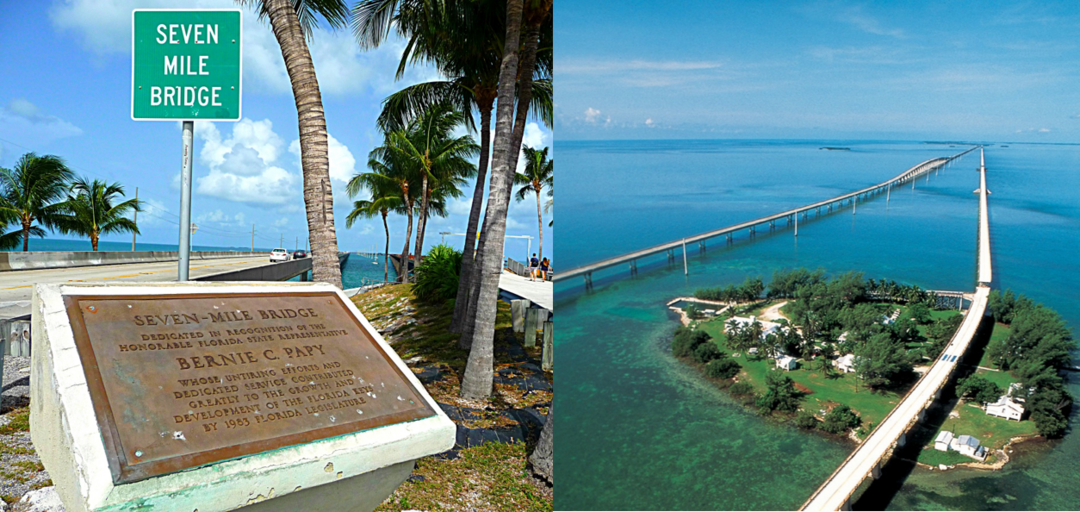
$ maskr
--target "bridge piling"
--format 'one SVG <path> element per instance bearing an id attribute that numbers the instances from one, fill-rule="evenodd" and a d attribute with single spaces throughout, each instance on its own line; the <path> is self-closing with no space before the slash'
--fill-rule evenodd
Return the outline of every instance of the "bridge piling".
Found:
<path id="1" fill-rule="evenodd" d="M 682 241 L 682 247 L 684 267 L 684 275 L 688 275 L 688 268 L 686 250 L 686 248 L 685 237 Z"/>

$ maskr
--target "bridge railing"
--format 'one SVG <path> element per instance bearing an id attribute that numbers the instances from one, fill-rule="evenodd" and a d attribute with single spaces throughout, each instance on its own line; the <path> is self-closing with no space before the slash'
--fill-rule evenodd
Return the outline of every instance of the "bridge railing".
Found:
<path id="1" fill-rule="evenodd" d="M 590 273 L 638 259 L 683 247 L 685 255 L 685 245 L 706 240 L 784 218 L 794 216 L 797 228 L 798 214 L 812 209 L 825 207 L 848 200 L 857 201 L 859 196 L 881 191 L 895 184 L 905 183 L 946 164 L 974 150 L 973 148 L 949 157 L 941 157 L 922 162 L 889 180 L 843 195 L 769 216 L 696 235 L 679 240 L 654 246 L 572 269 L 560 274 L 555 280 L 560 281 L 581 275 L 586 277 L 586 288 L 591 282 Z"/>

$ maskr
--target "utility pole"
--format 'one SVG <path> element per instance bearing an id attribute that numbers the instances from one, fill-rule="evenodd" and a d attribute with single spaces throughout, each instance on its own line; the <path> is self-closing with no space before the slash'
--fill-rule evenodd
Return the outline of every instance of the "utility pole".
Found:
<path id="1" fill-rule="evenodd" d="M 283 249 L 283 232 L 280 236 L 279 247 L 282 247 Z"/>
<path id="2" fill-rule="evenodd" d="M 297 236 L 294 243 L 294 251 L 298 250 L 298 236 Z"/>
<path id="3" fill-rule="evenodd" d="M 252 228 L 251 247 L 251 252 L 254 252 L 254 243 L 255 229 L 255 225 L 253 222 Z"/>
<path id="4" fill-rule="evenodd" d="M 136 234 L 133 230 L 132 237 L 133 235 L 132 245 L 132 249 L 133 253 L 136 249 Z M 137 225 L 137 215 L 138 211 L 136 208 L 134 215 L 133 222 Z M 136 205 L 138 202 L 138 187 L 136 187 L 135 195 Z"/>

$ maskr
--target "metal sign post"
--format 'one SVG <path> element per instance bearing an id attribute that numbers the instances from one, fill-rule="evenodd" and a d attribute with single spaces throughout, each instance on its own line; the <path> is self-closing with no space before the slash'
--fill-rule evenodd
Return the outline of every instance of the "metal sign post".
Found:
<path id="1" fill-rule="evenodd" d="M 242 75 L 242 15 L 239 9 L 182 10 L 176 9 L 137 9 L 132 11 L 132 75 L 131 116 L 133 120 L 166 121 L 182 121 L 182 159 L 178 281 L 188 281 L 191 243 L 191 199 L 194 120 L 238 121 L 241 117 Z"/>
<path id="2" fill-rule="evenodd" d="M 192 154 L 193 132 L 194 121 L 183 121 L 183 149 L 181 183 L 181 202 L 180 225 L 179 254 L 178 281 L 189 281 L 190 244 L 191 236 L 191 220 Z"/>

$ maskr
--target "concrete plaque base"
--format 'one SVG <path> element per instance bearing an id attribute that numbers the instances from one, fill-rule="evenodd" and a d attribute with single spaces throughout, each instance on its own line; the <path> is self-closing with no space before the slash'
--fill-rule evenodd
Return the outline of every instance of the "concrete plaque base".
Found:
<path id="1" fill-rule="evenodd" d="M 364 511 L 373 509 L 409 476 L 415 459 L 449 450 L 454 444 L 455 427 L 407 367 L 340 290 L 325 284 L 241 283 L 172 283 L 151 285 L 36 285 L 32 307 L 31 437 L 67 511 L 224 511 L 250 506 L 250 510 L 317 510 Z M 175 295 L 176 301 L 203 296 L 279 294 L 286 293 L 333 293 L 339 295 L 349 315 L 353 315 L 369 340 L 360 342 L 376 344 L 400 373 L 401 385 L 415 389 L 418 396 L 436 414 L 372 427 L 357 423 L 359 429 L 305 442 L 285 442 L 267 449 L 199 463 L 191 467 L 130 481 L 116 476 L 116 446 L 128 439 L 109 429 L 108 422 L 99 421 L 102 401 L 107 398 L 86 377 L 116 367 L 126 370 L 122 378 L 155 383 L 144 387 L 145 395 L 108 397 L 116 422 L 131 425 L 159 420 L 159 411 L 188 404 L 172 401 L 170 388 L 180 381 L 167 375 L 178 370 L 161 365 L 145 368 L 110 364 L 102 359 L 90 373 L 84 366 L 71 322 L 71 296 L 128 297 Z M 123 329 L 97 335 L 95 343 L 129 343 L 131 334 Z M 189 425 L 184 438 L 163 435 L 162 443 L 187 442 L 201 449 L 191 436 L 204 432 Z M 184 350 L 158 344 L 157 350 L 168 350 L 173 359 L 189 356 Z M 291 383 L 265 396 L 292 396 Z M 372 407 L 381 382 L 375 382 L 376 391 L 366 397 L 366 406 Z M 364 374 L 366 361 L 353 361 L 357 376 Z M 107 357 L 137 362 L 125 351 Z M 321 399 L 324 394 L 297 394 L 295 399 Z M 250 340 L 264 351 L 271 346 L 262 338 Z M 297 406 L 305 414 L 327 410 L 330 406 L 320 409 Z M 268 400 L 259 399 L 257 405 L 267 412 Z M 351 343 L 353 338 L 339 336 L 337 343 Z M 318 343 L 336 342 L 326 335 Z M 203 328 L 197 325 L 182 327 L 191 330 Z"/>

